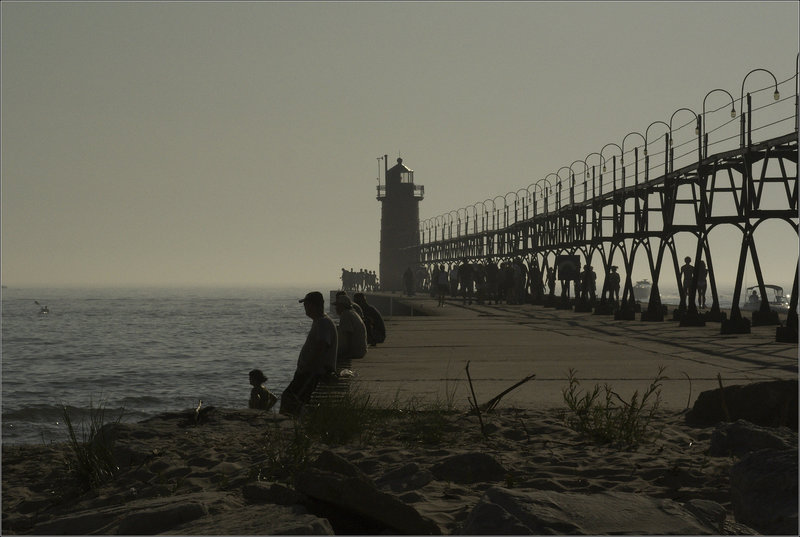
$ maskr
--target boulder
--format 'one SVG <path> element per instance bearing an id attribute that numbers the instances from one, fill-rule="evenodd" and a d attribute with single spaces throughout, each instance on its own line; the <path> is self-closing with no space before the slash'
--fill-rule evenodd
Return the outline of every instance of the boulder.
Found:
<path id="1" fill-rule="evenodd" d="M 710 500 L 692 499 L 687 502 L 684 506 L 687 510 L 696 516 L 707 525 L 715 527 L 720 534 L 725 534 L 725 525 L 727 517 L 727 511 L 724 506 Z"/>
<path id="2" fill-rule="evenodd" d="M 141 510 L 130 514 L 120 521 L 117 533 L 129 535 L 150 535 L 162 533 L 172 528 L 205 516 L 209 513 L 207 507 L 203 504 L 195 502 L 182 502 L 171 505 L 166 505 L 150 509 Z"/>
<path id="3" fill-rule="evenodd" d="M 778 380 L 744 385 L 734 385 L 703 392 L 699 395 L 692 409 L 686 414 L 686 420 L 690 425 L 706 427 L 712 426 L 721 421 L 734 421 L 743 419 L 760 426 L 771 427 L 785 426 L 795 431 L 798 431 L 798 380 Z"/>
<path id="4" fill-rule="evenodd" d="M 64 534 L 153 534 L 162 533 L 188 522 L 205 517 L 209 512 L 208 504 L 216 500 L 213 495 L 201 494 L 192 494 L 184 496 L 148 499 L 104 507 L 85 509 L 54 518 L 34 526 L 32 533 L 49 535 Z"/>
<path id="5" fill-rule="evenodd" d="M 496 482 L 504 480 L 507 474 L 506 469 L 491 456 L 484 453 L 477 452 L 456 455 L 448 457 L 432 466 L 430 470 L 437 479 L 462 484 L 468 484 L 480 482 Z"/>
<path id="6" fill-rule="evenodd" d="M 249 483 L 243 486 L 242 493 L 245 500 L 252 503 L 271 503 L 279 505 L 288 506 L 298 504 L 303 501 L 303 496 L 295 491 L 285 486 L 278 483 L 271 483 L 261 482 Z"/>
<path id="7" fill-rule="evenodd" d="M 685 534 L 698 535 L 719 533 L 719 509 L 708 505 L 694 506 L 687 508 L 671 500 L 654 498 L 635 493 L 607 492 L 592 494 L 530 490 L 510 490 L 499 487 L 489 488 L 468 516 L 460 532 L 468 535 L 489 534 L 582 534 L 587 535 L 610 534 Z M 696 515 L 693 511 L 702 510 L 702 515 Z"/>
<path id="8" fill-rule="evenodd" d="M 731 502 L 736 520 L 764 534 L 775 534 L 798 535 L 798 469 L 797 450 L 781 450 L 767 449 L 750 453 L 731 468 Z"/>
<path id="9" fill-rule="evenodd" d="M 296 490 L 310 498 L 334 507 L 334 511 L 343 518 L 348 518 L 347 525 L 374 528 L 383 526 L 387 532 L 397 534 L 411 534 L 422 535 L 441 534 L 441 530 L 437 524 L 428 518 L 423 516 L 415 509 L 394 496 L 378 490 L 372 482 L 360 475 L 356 467 L 332 454 L 323 457 L 306 470 L 297 474 L 294 485 Z M 331 466 L 341 469 L 346 473 L 330 471 Z M 354 469 L 358 472 L 354 475 L 346 475 Z M 363 525 L 354 519 L 363 518 Z"/>
<path id="10" fill-rule="evenodd" d="M 381 476 L 376 483 L 380 488 L 387 488 L 397 493 L 415 490 L 423 487 L 435 479 L 435 477 L 431 472 L 421 469 L 417 463 L 412 462 L 402 466 Z"/>
<path id="11" fill-rule="evenodd" d="M 350 477 L 354 477 L 362 480 L 369 481 L 369 477 L 364 474 L 359 468 L 342 457 L 330 451 L 325 450 L 321 453 L 316 460 L 312 463 L 312 467 L 322 471 L 335 473 Z"/>
<path id="12" fill-rule="evenodd" d="M 744 420 L 739 420 L 734 423 L 720 423 L 712 434 L 709 452 L 710 456 L 721 457 L 734 455 L 742 456 L 750 452 L 765 449 L 772 449 L 781 450 L 797 448 L 797 434 L 785 427 L 775 428 L 767 428 L 758 426 Z"/>
<path id="13" fill-rule="evenodd" d="M 288 507 L 272 504 L 250 504 L 238 507 L 232 507 L 218 511 L 214 510 L 212 515 L 198 519 L 177 528 L 167 533 L 183 535 L 220 535 L 222 530 L 227 535 L 334 535 L 334 531 L 328 520 L 309 513 L 301 506 Z"/>

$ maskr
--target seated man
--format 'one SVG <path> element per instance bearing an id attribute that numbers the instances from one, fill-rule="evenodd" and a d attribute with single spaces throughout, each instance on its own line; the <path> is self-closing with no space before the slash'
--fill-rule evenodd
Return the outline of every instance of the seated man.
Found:
<path id="1" fill-rule="evenodd" d="M 332 319 L 325 314 L 323 294 L 315 291 L 307 294 L 304 299 L 298 301 L 304 305 L 306 315 L 313 321 L 305 342 L 300 352 L 296 370 L 293 378 L 281 397 L 280 413 L 287 415 L 299 415 L 303 405 L 308 403 L 321 378 L 336 372 L 337 338 L 337 331 Z"/>
<path id="2" fill-rule="evenodd" d="M 338 295 L 334 303 L 339 320 L 338 333 L 338 347 L 337 360 L 346 360 L 361 358 L 366 354 L 367 347 L 366 332 L 366 328 L 363 321 L 353 309 L 351 299 L 346 295 Z"/>
<path id="3" fill-rule="evenodd" d="M 363 293 L 356 293 L 354 296 L 354 301 L 356 305 L 360 306 L 363 313 L 363 318 L 367 333 L 367 341 L 370 346 L 374 346 L 385 341 L 386 333 L 385 324 L 379 311 L 367 302 Z M 444 274 L 444 278 L 447 279 L 447 274 L 443 269 L 439 274 Z M 440 291 L 442 294 L 447 291 Z"/>

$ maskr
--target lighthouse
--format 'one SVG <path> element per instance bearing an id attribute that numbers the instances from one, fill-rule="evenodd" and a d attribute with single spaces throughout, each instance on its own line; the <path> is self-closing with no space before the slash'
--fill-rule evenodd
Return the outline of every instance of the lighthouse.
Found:
<path id="1" fill-rule="evenodd" d="M 419 202 L 424 198 L 424 186 L 414 184 L 413 171 L 404 165 L 402 158 L 397 158 L 397 164 L 389 169 L 387 156 L 384 156 L 385 170 L 385 181 L 382 186 L 379 179 L 377 198 L 381 203 L 381 224 L 379 273 L 381 288 L 385 291 L 403 290 L 403 273 L 410 267 L 414 270 L 417 263 L 420 240 L 419 233 Z"/>

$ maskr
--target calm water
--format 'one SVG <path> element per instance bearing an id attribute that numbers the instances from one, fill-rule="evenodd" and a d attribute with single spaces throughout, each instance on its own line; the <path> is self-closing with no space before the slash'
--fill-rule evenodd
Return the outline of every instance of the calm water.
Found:
<path id="1" fill-rule="evenodd" d="M 265 385 L 279 395 L 291 379 L 299 351 L 311 323 L 298 300 L 308 289 L 12 289 L 2 290 L 2 443 L 38 443 L 65 439 L 62 405 L 68 406 L 78 422 L 91 405 L 105 407 L 107 416 L 115 417 L 124 409 L 123 421 L 136 421 L 160 412 L 188 409 L 202 404 L 224 407 L 246 407 L 249 394 L 248 371 L 260 367 L 269 378 Z M 41 316 L 35 301 L 48 306 L 51 313 Z"/>
<path id="2" fill-rule="evenodd" d="M 301 345 L 311 323 L 297 301 L 307 289 L 10 289 L 2 290 L 2 443 L 37 443 L 65 440 L 62 405 L 68 406 L 78 422 L 91 405 L 107 408 L 107 416 L 116 417 L 124 408 L 123 421 L 136 421 L 160 412 L 194 408 L 201 399 L 206 406 L 245 407 L 249 396 L 248 371 L 260 367 L 269 378 L 266 386 L 279 395 L 290 381 Z M 49 307 L 50 313 L 41 317 L 36 301 Z M 730 304 L 729 294 L 720 296 L 723 307 Z M 317 288 L 327 296 L 327 287 Z M 662 300 L 669 301 L 671 296 L 665 293 Z"/>

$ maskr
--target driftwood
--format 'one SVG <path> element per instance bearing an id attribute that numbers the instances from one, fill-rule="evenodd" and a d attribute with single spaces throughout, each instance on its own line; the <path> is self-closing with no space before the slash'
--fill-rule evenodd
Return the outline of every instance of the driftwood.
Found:
<path id="1" fill-rule="evenodd" d="M 480 406 L 478 410 L 484 411 L 488 411 L 493 410 L 502 398 L 509 393 L 518 387 L 527 382 L 535 378 L 536 376 L 535 374 L 531 374 L 520 381 L 516 383 L 499 394 Z"/>

